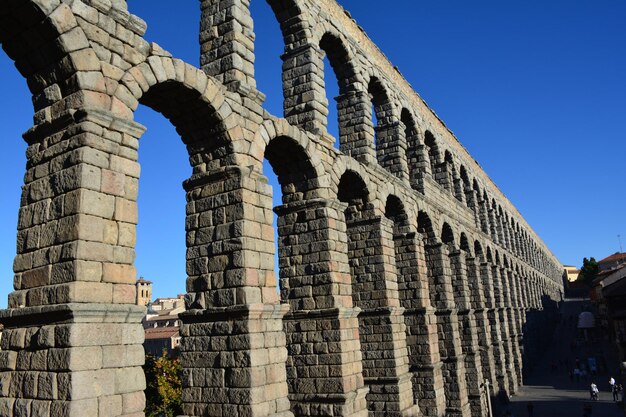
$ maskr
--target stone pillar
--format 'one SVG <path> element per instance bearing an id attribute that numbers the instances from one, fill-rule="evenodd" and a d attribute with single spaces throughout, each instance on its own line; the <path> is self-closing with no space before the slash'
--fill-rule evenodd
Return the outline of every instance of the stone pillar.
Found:
<path id="1" fill-rule="evenodd" d="M 480 230 L 481 228 L 480 211 L 478 197 L 477 193 L 473 188 L 467 187 L 466 191 L 466 195 L 467 205 L 472 211 L 474 215 L 474 219 L 475 227 Z"/>
<path id="2" fill-rule="evenodd" d="M 359 326 L 365 383 L 369 388 L 367 399 L 370 416 L 418 416 L 419 410 L 413 396 L 411 378 L 409 371 L 406 341 L 406 327 L 404 323 L 404 309 L 400 307 L 399 300 L 392 221 L 384 217 L 375 216 L 364 219 L 347 218 L 348 248 L 353 286 L 353 297 L 355 306 L 361 309 L 359 316 Z"/>
<path id="3" fill-rule="evenodd" d="M 465 370 L 468 395 L 472 417 L 480 417 L 484 416 L 486 410 L 484 406 L 481 386 L 484 382 L 482 367 L 478 344 L 477 328 L 475 314 L 471 302 L 470 283 L 468 275 L 468 267 L 466 263 L 465 254 L 459 250 L 452 250 L 450 253 L 450 262 L 452 271 L 452 275 L 455 300 L 455 304 L 458 310 L 458 320 L 460 328 L 462 352 L 465 358 Z"/>
<path id="4" fill-rule="evenodd" d="M 446 416 L 461 416 L 466 417 L 470 415 L 470 405 L 468 400 L 467 385 L 465 379 L 465 364 L 461 346 L 461 339 L 457 314 L 454 304 L 454 292 L 452 284 L 448 250 L 444 244 L 430 244 L 426 249 L 427 259 L 430 275 L 429 279 L 431 298 L 431 302 L 436 308 L 440 353 L 443 363 L 443 371 L 446 390 Z"/>
<path id="5" fill-rule="evenodd" d="M 491 230 L 489 213 L 487 205 L 489 203 L 483 198 L 482 200 L 478 195 L 479 200 L 478 200 L 478 215 L 480 222 L 480 228 L 483 233 L 490 235 L 490 230 Z"/>
<path id="6" fill-rule="evenodd" d="M 480 269 L 476 258 L 467 257 L 466 260 L 468 280 L 472 289 L 472 305 L 475 315 L 477 339 L 481 366 L 483 378 L 489 380 L 492 387 L 496 385 L 497 379 L 494 351 L 492 341 L 492 329 L 490 325 L 488 313 L 489 311 L 488 293 L 484 288 Z"/>
<path id="7" fill-rule="evenodd" d="M 517 392 L 519 379 L 521 375 L 521 351 L 518 345 L 518 335 L 516 314 L 517 312 L 513 301 L 514 287 L 512 279 L 512 271 L 505 267 L 500 270 L 503 284 L 503 300 L 509 339 L 508 345 L 511 353 L 511 359 L 510 364 L 512 377 L 509 382 L 509 391 L 511 395 Z"/>
<path id="8" fill-rule="evenodd" d="M 262 103 L 265 97 L 256 90 L 256 82 L 254 76 L 254 36 L 253 21 L 250 14 L 250 0 L 232 0 L 228 1 L 212 0 L 201 0 L 200 47 L 200 65 L 204 72 L 216 78 L 230 90 L 253 98 Z"/>
<path id="9" fill-rule="evenodd" d="M 505 376 L 503 385 L 501 387 L 510 395 L 511 383 L 514 378 L 512 361 L 513 353 L 511 347 L 509 333 L 509 326 L 508 313 L 506 307 L 504 296 L 506 289 L 504 285 L 503 269 L 496 265 L 492 265 L 492 272 L 494 291 L 494 299 L 499 330 L 500 332 L 500 341 L 502 348 L 504 361 L 502 365 Z"/>
<path id="10" fill-rule="evenodd" d="M 421 142 L 418 131 L 413 132 L 406 138 L 408 150 L 407 157 L 407 165 L 409 168 L 409 180 L 412 188 L 424 194 L 424 177 L 432 175 L 429 160 L 427 148 Z"/>
<path id="11" fill-rule="evenodd" d="M 0 312 L 0 320 L 4 325 L 0 354 L 0 414 L 4 416 L 75 416 L 96 415 L 103 409 L 112 416 L 143 415 L 145 386 L 142 319 L 146 308 L 134 305 L 136 273 L 133 266 L 139 167 L 137 160 L 137 140 L 144 130 L 141 125 L 116 118 L 109 111 L 95 110 L 81 110 L 60 115 L 52 122 L 36 126 L 23 135 L 28 144 L 28 158 L 18 221 L 17 255 L 14 264 L 14 291 L 9 295 L 8 309 Z M 77 97 L 90 98 L 90 92 L 77 93 Z"/>
<path id="12" fill-rule="evenodd" d="M 506 216 L 504 216 L 502 221 L 503 227 L 504 240 L 505 244 L 505 248 L 506 248 L 511 252 L 513 251 L 513 247 L 508 220 Z"/>
<path id="13" fill-rule="evenodd" d="M 489 208 L 489 203 L 487 200 L 487 209 L 488 223 L 490 228 L 488 233 L 495 244 L 499 244 L 500 242 L 498 233 L 497 216 L 494 208 Z"/>
<path id="14" fill-rule="evenodd" d="M 464 204 L 466 203 L 466 199 L 465 194 L 463 188 L 463 184 L 462 180 L 458 174 L 456 170 L 453 170 L 453 190 L 455 198 L 459 201 Z"/>
<path id="15" fill-rule="evenodd" d="M 324 52 L 318 45 L 307 44 L 302 46 L 289 50 L 282 56 L 283 64 L 283 73 L 284 115 L 291 125 L 295 125 L 315 134 L 322 135 L 327 131 L 328 101 L 326 97 L 324 79 Z"/>
<path id="16" fill-rule="evenodd" d="M 350 91 L 337 97 L 340 141 L 340 151 L 347 155 L 351 156 L 360 162 L 372 164 L 376 163 L 376 151 L 374 145 L 371 102 L 369 95 L 366 91 Z"/>
<path id="17" fill-rule="evenodd" d="M 482 281 L 485 298 L 485 306 L 487 309 L 487 315 L 491 332 L 491 346 L 493 353 L 493 362 L 495 369 L 495 380 L 492 387 L 495 393 L 501 388 L 506 388 L 506 369 L 499 318 L 495 300 L 494 281 L 491 264 L 487 262 L 482 262 L 480 266 L 480 273 Z"/>
<path id="18" fill-rule="evenodd" d="M 377 155 L 378 163 L 389 172 L 404 181 L 408 181 L 408 169 L 406 153 L 407 144 L 404 132 L 404 127 L 402 123 L 394 120 L 395 121 L 380 124 L 375 128 L 377 141 Z"/>
<path id="19" fill-rule="evenodd" d="M 180 315 L 183 323 L 181 330 L 181 353 L 183 392 L 183 413 L 187 416 L 228 415 L 290 416 L 285 365 L 287 357 L 282 321 L 288 306 L 279 304 L 273 261 L 273 229 L 267 219 L 271 219 L 271 195 L 267 187 L 265 178 L 251 170 L 231 166 L 204 173 L 197 173 L 184 183 L 187 202 L 187 311 Z"/>
<path id="20" fill-rule="evenodd" d="M 351 281 L 347 255 L 347 238 L 343 212 L 347 206 L 334 200 L 308 200 L 275 207 L 278 218 L 281 288 L 282 298 L 290 303 L 291 311 L 285 318 L 285 328 L 289 355 L 287 363 L 289 394 L 294 414 L 300 416 L 325 415 L 359 417 L 367 416 L 367 406 L 365 397 L 368 391 L 363 382 L 358 316 L 360 309 L 353 307 Z"/>
<path id="21" fill-rule="evenodd" d="M 436 165 L 433 174 L 433 179 L 442 187 L 447 191 L 451 193 L 453 192 L 453 186 L 448 161 L 444 160 L 444 161 Z"/>
<path id="22" fill-rule="evenodd" d="M 519 291 L 519 278 L 514 270 L 509 270 L 509 280 L 512 291 L 511 298 L 511 303 L 514 319 L 515 341 L 516 355 L 517 361 L 515 362 L 518 388 L 523 385 L 523 324 L 524 320 L 523 315 L 523 310 L 521 306 L 521 297 Z"/>
<path id="23" fill-rule="evenodd" d="M 401 306 L 405 308 L 405 319 L 410 369 L 413 375 L 413 387 L 415 402 L 419 404 L 421 412 L 424 416 L 439 417 L 445 415 L 445 390 L 442 372 L 442 364 L 439 351 L 435 311 L 431 306 L 429 295 L 428 275 L 422 237 L 414 231 L 400 236 L 394 236 L 396 252 L 396 263 L 398 274 L 398 283 Z"/>

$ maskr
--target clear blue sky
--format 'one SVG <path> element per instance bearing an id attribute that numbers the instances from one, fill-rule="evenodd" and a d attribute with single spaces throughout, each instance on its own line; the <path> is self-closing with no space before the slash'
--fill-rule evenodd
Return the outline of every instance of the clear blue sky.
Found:
<path id="1" fill-rule="evenodd" d="M 583 256 L 601 258 L 619 250 L 618 233 L 626 246 L 626 122 L 626 0 L 573 1 L 569 0 L 526 1 L 396 0 L 388 8 L 370 0 L 345 0 L 341 2 L 460 140 L 562 262 L 580 266 Z M 136 264 L 139 274 L 155 282 L 154 296 L 168 296 L 185 291 L 184 200 L 181 183 L 190 173 L 185 150 L 175 131 L 163 117 L 142 106 L 135 117 L 149 129 L 141 140 L 140 220 Z M 5 54 L 0 54 L 2 150 L 0 157 L 0 307 L 6 306 L 6 297 L 12 288 L 12 261 L 15 254 L 15 234 L 20 191 L 25 163 L 25 145 L 20 135 L 32 125 L 32 106 L 25 82 Z M 147 38 L 193 64 L 198 65 L 198 1 L 129 0 L 130 10 L 148 21 Z M 252 0 L 257 37 L 257 87 L 269 96 L 265 107 L 276 115 L 282 114 L 281 65 L 282 42 L 279 27 L 263 0 Z M 333 78 L 328 74 L 329 96 L 336 94 Z"/>

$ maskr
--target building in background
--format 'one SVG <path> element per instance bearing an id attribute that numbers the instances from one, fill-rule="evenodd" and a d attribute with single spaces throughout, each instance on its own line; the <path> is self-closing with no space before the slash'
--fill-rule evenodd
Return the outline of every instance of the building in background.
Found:
<path id="1" fill-rule="evenodd" d="M 626 263 L 626 253 L 622 252 L 617 252 L 599 261 L 598 262 L 598 268 L 600 272 L 610 270 L 616 268 L 622 264 Z"/>
<path id="2" fill-rule="evenodd" d="M 144 279 L 145 278 L 141 277 L 136 281 L 136 305 L 146 306 L 150 303 L 152 296 L 152 282 Z"/>
<path id="3" fill-rule="evenodd" d="M 179 294 L 176 298 L 159 298 L 147 304 L 147 313 L 142 323 L 145 331 L 145 338 L 144 347 L 146 354 L 157 356 L 161 356 L 164 350 L 170 356 L 177 356 L 181 338 L 179 330 L 181 325 L 178 315 L 185 311 L 184 296 Z"/>
<path id="4" fill-rule="evenodd" d="M 575 282 L 578 278 L 581 270 L 574 266 L 564 265 L 565 275 L 566 273 L 566 279 L 568 283 Z"/>

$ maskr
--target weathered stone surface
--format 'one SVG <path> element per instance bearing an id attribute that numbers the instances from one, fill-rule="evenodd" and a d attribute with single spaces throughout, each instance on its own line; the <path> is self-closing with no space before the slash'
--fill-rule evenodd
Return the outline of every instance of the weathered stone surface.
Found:
<path id="1" fill-rule="evenodd" d="M 25 133 L 28 158 L 18 222 L 13 294 L 0 317 L 5 326 L 0 345 L 0 415 L 10 417 L 143 417 L 144 397 L 142 309 L 135 307 L 134 266 L 140 168 L 138 161 L 139 141 L 145 129 L 131 119 L 140 102 L 161 113 L 175 125 L 188 151 L 193 174 L 186 182 L 187 312 L 182 325 L 183 407 L 187 416 L 395 416 L 484 416 L 482 384 L 488 378 L 495 395 L 499 389 L 513 393 L 523 381 L 524 361 L 536 355 L 562 293 L 560 264 L 458 141 L 335 0 L 270 0 L 281 27 L 285 44 L 283 59 L 284 120 L 263 110 L 264 95 L 256 89 L 254 70 L 254 30 L 248 0 L 201 0 L 201 70 L 142 38 L 147 24 L 129 13 L 125 0 L 6 0 L 0 8 L 0 42 L 25 77 L 33 95 L 35 126 Z M 331 61 L 341 91 L 336 100 L 339 122 L 338 150 L 326 130 L 329 107 L 324 84 L 324 55 Z M 281 184 L 273 190 L 263 173 L 263 159 L 268 159 Z M 281 193 L 283 204 L 274 209 L 279 221 L 273 226 L 272 193 Z M 274 269 L 274 229 L 278 230 L 279 276 Z"/>

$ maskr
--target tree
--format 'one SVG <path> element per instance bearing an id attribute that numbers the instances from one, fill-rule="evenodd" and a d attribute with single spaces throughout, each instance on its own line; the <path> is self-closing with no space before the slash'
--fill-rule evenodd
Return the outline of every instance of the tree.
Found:
<path id="1" fill-rule="evenodd" d="M 599 270 L 598 264 L 594 257 L 589 258 L 591 259 L 583 258 L 583 264 L 580 270 L 579 280 L 589 284 L 596 278 Z"/>
<path id="2" fill-rule="evenodd" d="M 155 357 L 151 355 L 146 355 L 146 361 L 144 367 L 147 385 L 145 393 L 146 395 L 146 417 L 174 417 L 182 414 L 182 388 L 181 377 L 182 367 L 178 359 L 169 358 L 164 351 L 161 357 Z"/>

